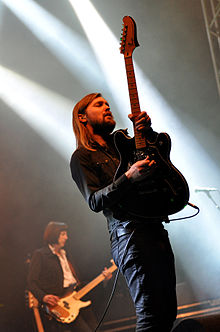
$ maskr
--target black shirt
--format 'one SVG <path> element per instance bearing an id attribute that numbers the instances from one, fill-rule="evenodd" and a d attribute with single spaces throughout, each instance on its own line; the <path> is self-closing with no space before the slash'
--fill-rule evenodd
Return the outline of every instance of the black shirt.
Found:
<path id="1" fill-rule="evenodd" d="M 110 233 L 114 230 L 116 226 L 123 224 L 125 226 L 132 222 L 137 222 L 137 220 L 127 220 L 125 216 L 120 213 L 120 202 L 123 196 L 128 193 L 133 184 L 130 181 L 124 174 L 115 180 L 114 178 L 119 162 L 119 156 L 113 140 L 114 134 L 109 136 L 108 146 L 105 148 L 96 143 L 94 146 L 94 151 L 89 150 L 81 146 L 76 149 L 72 156 L 70 164 L 72 176 L 82 194 L 86 200 L 89 206 L 94 212 L 98 212 L 102 211 L 107 219 L 108 223 L 108 228 Z"/>

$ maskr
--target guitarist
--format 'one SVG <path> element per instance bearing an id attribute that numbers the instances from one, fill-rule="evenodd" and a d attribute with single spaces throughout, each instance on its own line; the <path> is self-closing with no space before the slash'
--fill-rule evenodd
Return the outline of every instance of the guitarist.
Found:
<path id="1" fill-rule="evenodd" d="M 167 332 L 171 330 L 176 317 L 177 307 L 175 285 L 176 287 L 174 258 L 167 232 L 161 222 L 166 221 L 161 217 L 149 219 L 127 218 L 126 213 L 120 210 L 120 201 L 127 195 L 133 186 L 147 177 L 151 168 L 156 166 L 156 162 L 147 156 L 144 160 L 137 161 L 123 174 L 115 180 L 114 176 L 119 163 L 119 155 L 115 147 L 113 131 L 116 124 L 110 109 L 109 104 L 100 93 L 92 93 L 81 99 L 75 106 L 73 110 L 73 128 L 78 146 L 72 156 L 70 164 L 73 179 L 87 202 L 91 210 L 98 212 L 102 211 L 107 219 L 108 229 L 110 234 L 112 255 L 116 264 L 125 278 L 136 309 L 136 331 L 148 331 Z M 135 120 L 131 114 L 129 119 L 135 122 L 136 129 L 144 134 L 150 140 L 154 140 L 158 134 L 151 129 L 151 121 L 146 112 L 141 112 Z"/>
<path id="2" fill-rule="evenodd" d="M 65 296 L 69 289 L 71 292 L 80 284 L 72 265 L 67 258 L 66 251 L 63 249 L 68 238 L 68 226 L 64 223 L 51 221 L 46 227 L 44 233 L 44 237 L 45 246 L 42 248 L 35 251 L 31 260 L 27 279 L 28 290 L 32 293 L 39 303 L 45 307 L 45 305 L 53 306 L 57 304 L 59 297 Z M 76 320 L 69 324 L 63 324 L 45 314 L 41 314 L 42 321 L 45 332 L 64 332 L 68 331 L 91 332 L 97 324 L 95 316 L 89 308 L 83 314 L 87 315 L 86 321 L 79 315 Z M 91 323 L 92 326 L 87 325 Z"/>

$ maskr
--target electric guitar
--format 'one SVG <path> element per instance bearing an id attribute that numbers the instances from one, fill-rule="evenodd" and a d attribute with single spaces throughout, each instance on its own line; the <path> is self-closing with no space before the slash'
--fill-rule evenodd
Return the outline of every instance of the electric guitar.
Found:
<path id="1" fill-rule="evenodd" d="M 80 299 L 84 296 L 101 282 L 105 279 L 105 277 L 102 272 L 93 280 L 81 289 L 78 291 L 74 291 L 70 294 L 66 296 L 61 298 L 55 306 L 51 306 L 47 305 L 46 310 L 47 314 L 51 315 L 53 317 L 58 321 L 64 323 L 70 323 L 74 321 L 77 317 L 81 308 L 89 306 L 91 303 L 91 301 L 80 301 Z M 105 271 L 108 273 L 113 273 L 117 268 L 112 258 L 111 263 L 113 264 Z"/>
<path id="2" fill-rule="evenodd" d="M 155 160 L 156 164 L 149 167 L 146 179 L 139 183 L 137 182 L 133 184 L 133 187 L 123 199 L 118 206 L 119 213 L 126 218 L 134 219 L 147 220 L 147 218 L 163 218 L 168 221 L 167 216 L 175 213 L 183 209 L 189 201 L 189 190 L 188 185 L 184 177 L 174 165 L 170 162 L 171 139 L 167 133 L 163 133 L 155 134 L 153 139 L 149 134 L 137 131 L 134 123 L 134 140 L 126 135 L 124 131 L 120 130 L 115 133 L 114 139 L 116 147 L 120 156 L 120 162 L 114 178 L 116 179 L 126 172 L 136 161 L 144 159 L 149 156 L 151 160 Z M 123 30 L 120 51 L 124 56 L 128 85 L 131 109 L 132 114 L 136 117 L 141 113 L 132 58 L 132 53 L 139 44 L 137 40 L 136 28 L 136 24 L 133 18 L 126 15 L 123 19 Z"/>
<path id="3" fill-rule="evenodd" d="M 39 307 L 39 305 L 38 301 L 29 290 L 28 295 L 29 303 L 29 307 L 33 309 L 35 320 L 37 327 L 38 332 L 44 332 L 44 329 L 41 319 L 38 307 Z"/>

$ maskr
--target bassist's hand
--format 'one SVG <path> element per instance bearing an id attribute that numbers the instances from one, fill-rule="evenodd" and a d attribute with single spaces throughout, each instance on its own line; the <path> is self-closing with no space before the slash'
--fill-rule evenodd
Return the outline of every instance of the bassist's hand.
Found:
<path id="1" fill-rule="evenodd" d="M 157 163 L 153 160 L 150 160 L 148 155 L 145 159 L 138 161 L 131 166 L 131 167 L 125 174 L 130 181 L 133 182 L 137 182 L 142 180 L 147 177 L 150 173 L 151 171 L 151 167 Z"/>
<path id="2" fill-rule="evenodd" d="M 43 302 L 50 305 L 51 306 L 55 306 L 59 300 L 59 297 L 51 294 L 48 294 L 43 297 Z"/>
<path id="3" fill-rule="evenodd" d="M 146 112 L 140 112 L 138 116 L 134 116 L 134 114 L 129 114 L 128 116 L 131 121 L 135 124 L 135 128 L 139 131 L 145 132 L 149 130 L 151 126 L 151 120 L 149 116 Z"/>

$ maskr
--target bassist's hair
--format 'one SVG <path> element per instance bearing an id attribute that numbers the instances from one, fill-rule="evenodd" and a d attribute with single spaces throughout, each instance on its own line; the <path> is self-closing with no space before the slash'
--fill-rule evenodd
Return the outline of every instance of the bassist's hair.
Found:
<path id="1" fill-rule="evenodd" d="M 49 222 L 45 229 L 43 238 L 46 245 L 47 244 L 51 244 L 49 245 L 57 244 L 59 236 L 62 231 L 67 231 L 68 227 L 67 224 L 59 222 L 52 221 L 50 222 Z"/>
<path id="2" fill-rule="evenodd" d="M 86 109 L 92 101 L 98 97 L 102 97 L 101 93 L 92 93 L 83 97 L 75 106 L 73 110 L 72 117 L 73 130 L 75 135 L 76 139 L 77 146 L 84 146 L 86 149 L 94 151 L 95 150 L 92 146 L 94 142 L 89 131 L 87 129 L 84 123 L 80 122 L 79 115 L 80 114 L 85 114 L 86 110 Z"/>

